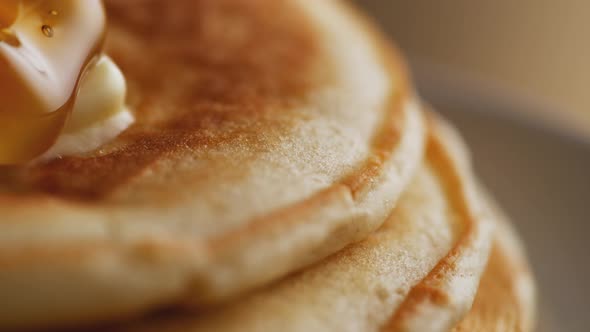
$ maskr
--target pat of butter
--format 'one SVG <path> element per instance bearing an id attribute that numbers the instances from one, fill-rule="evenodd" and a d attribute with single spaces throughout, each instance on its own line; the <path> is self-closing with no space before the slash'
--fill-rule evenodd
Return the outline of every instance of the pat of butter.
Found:
<path id="1" fill-rule="evenodd" d="M 125 105 L 126 83 L 124 76 L 114 62 L 107 55 L 102 55 L 94 67 L 88 71 L 81 82 L 76 102 L 66 126 L 54 145 L 46 152 L 39 159 L 46 160 L 62 156 L 81 154 L 95 150 L 102 145 L 115 138 L 134 122 L 134 117 Z"/>

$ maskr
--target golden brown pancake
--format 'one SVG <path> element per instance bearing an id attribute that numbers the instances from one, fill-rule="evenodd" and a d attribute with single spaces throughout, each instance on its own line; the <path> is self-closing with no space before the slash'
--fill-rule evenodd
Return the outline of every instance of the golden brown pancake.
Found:
<path id="1" fill-rule="evenodd" d="M 433 123 L 433 132 L 428 145 L 425 162 L 384 226 L 361 243 L 355 244 L 297 274 L 223 307 L 199 313 L 170 313 L 145 319 L 108 330 L 136 332 L 167 331 L 363 331 L 449 331 L 469 310 L 485 267 L 492 239 L 492 224 L 496 222 L 485 212 L 460 141 L 445 125 Z"/>
<path id="2" fill-rule="evenodd" d="M 99 322 L 142 313 L 182 302 L 203 306 L 229 300 L 308 265 L 368 236 L 384 222 L 421 162 L 426 133 L 419 104 L 411 99 L 404 64 L 367 23 L 339 1 L 187 0 L 165 1 L 153 0 L 106 1 L 111 26 L 106 51 L 122 69 L 129 86 L 129 102 L 138 122 L 113 142 L 92 153 L 4 171 L 0 184 L 0 303 L 0 328 L 60 327 Z"/>

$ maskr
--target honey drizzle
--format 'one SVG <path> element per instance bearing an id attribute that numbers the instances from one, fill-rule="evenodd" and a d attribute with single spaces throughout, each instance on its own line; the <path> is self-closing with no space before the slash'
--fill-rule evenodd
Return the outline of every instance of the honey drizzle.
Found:
<path id="1" fill-rule="evenodd" d="M 105 24 L 104 9 L 100 0 L 0 0 L 0 106 L 0 165 L 11 165 L 23 163 L 37 157 L 53 145 L 63 128 L 68 117 L 74 106 L 80 82 L 87 70 L 91 68 L 101 51 L 106 28 Z"/>

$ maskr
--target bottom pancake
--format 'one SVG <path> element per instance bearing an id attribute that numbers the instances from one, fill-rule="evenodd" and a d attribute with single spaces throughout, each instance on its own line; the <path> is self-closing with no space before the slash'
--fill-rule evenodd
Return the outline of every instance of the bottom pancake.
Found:
<path id="1" fill-rule="evenodd" d="M 424 164 L 383 227 L 363 241 L 348 247 L 334 255 L 303 271 L 224 306 L 198 313 L 176 312 L 146 318 L 111 329 L 115 331 L 285 331 L 423 331 L 428 322 L 427 331 L 448 331 L 465 315 L 470 308 L 487 261 L 492 240 L 492 222 L 484 211 L 460 140 L 445 126 L 432 121 L 433 130 Z"/>
<path id="2" fill-rule="evenodd" d="M 492 208 L 492 214 L 497 222 L 496 233 L 496 238 L 489 262 L 480 284 L 477 296 L 470 312 L 460 324 L 452 332 L 513 332 L 530 331 L 534 328 L 535 308 L 535 296 L 534 281 L 518 239 L 513 230 L 496 208 Z"/>

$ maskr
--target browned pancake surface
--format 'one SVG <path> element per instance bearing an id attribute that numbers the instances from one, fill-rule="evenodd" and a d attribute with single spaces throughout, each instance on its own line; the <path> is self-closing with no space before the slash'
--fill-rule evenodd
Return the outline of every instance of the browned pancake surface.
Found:
<path id="1" fill-rule="evenodd" d="M 156 161 L 183 151 L 204 150 L 220 145 L 235 145 L 246 146 L 255 154 L 265 150 L 267 143 L 259 133 L 273 131 L 278 132 L 290 126 L 290 118 L 298 116 L 291 106 L 313 87 L 317 71 L 313 69 L 318 50 L 307 21 L 298 8 L 286 1 L 240 0 L 133 0 L 129 1 L 106 1 L 111 27 L 106 50 L 122 68 L 129 85 L 129 101 L 139 121 L 116 142 L 89 156 L 65 158 L 33 167 L 20 174 L 19 180 L 13 181 L 12 186 L 29 193 L 33 191 L 63 198 L 90 201 L 108 200 L 116 190 L 131 179 L 149 171 Z"/>

